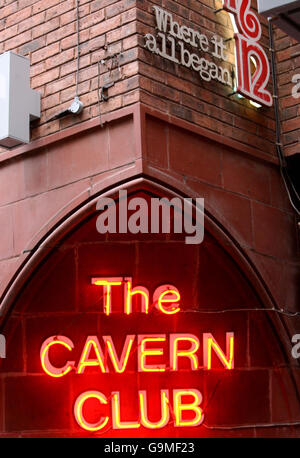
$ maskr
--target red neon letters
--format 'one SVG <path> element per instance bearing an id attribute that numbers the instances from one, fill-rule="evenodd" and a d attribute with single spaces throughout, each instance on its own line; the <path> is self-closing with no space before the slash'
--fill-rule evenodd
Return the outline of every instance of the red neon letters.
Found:
<path id="1" fill-rule="evenodd" d="M 270 92 L 266 88 L 270 78 L 270 65 L 266 54 L 259 42 L 262 32 L 261 25 L 256 15 L 251 9 L 251 0 L 223 0 L 224 9 L 234 15 L 239 32 L 235 34 L 237 69 L 237 92 L 244 96 L 261 104 L 268 106 L 272 106 L 273 100 Z M 251 62 L 255 62 L 255 69 L 254 73 L 251 72 Z"/>
<path id="2" fill-rule="evenodd" d="M 108 317 L 112 312 L 112 300 L 111 295 L 113 287 L 124 287 L 124 313 L 127 315 L 133 314 L 132 299 L 135 295 L 140 300 L 141 304 L 140 312 L 143 313 L 148 314 L 151 307 L 154 306 L 159 309 L 163 313 L 169 315 L 177 313 L 180 311 L 180 294 L 178 290 L 175 286 L 167 284 L 158 287 L 154 292 L 152 304 L 150 304 L 150 297 L 148 289 L 142 286 L 132 287 L 132 277 L 93 277 L 90 282 L 94 285 L 103 287 L 104 297 L 104 312 Z"/>
<path id="3" fill-rule="evenodd" d="M 89 367 L 97 367 L 100 373 L 107 373 L 112 371 L 118 373 L 125 373 L 129 358 L 137 357 L 137 372 L 154 372 L 176 371 L 180 370 L 180 363 L 183 359 L 188 361 L 190 370 L 195 371 L 202 369 L 212 370 L 212 352 L 216 355 L 219 361 L 216 367 L 222 367 L 231 371 L 234 367 L 234 336 L 233 332 L 226 332 L 226 354 L 222 349 L 211 333 L 204 333 L 202 351 L 200 351 L 200 342 L 197 336 L 190 334 L 161 334 L 127 335 L 121 354 L 118 356 L 111 336 L 102 336 L 103 342 L 100 343 L 97 336 L 88 336 L 82 350 L 77 366 L 74 361 L 67 361 L 63 368 L 57 368 L 50 361 L 51 357 L 50 350 L 55 345 L 61 345 L 72 351 L 74 344 L 70 339 L 64 336 L 53 336 L 45 340 L 40 351 L 41 364 L 45 373 L 52 377 L 63 377 L 73 370 L 78 374 L 84 374 Z M 97 358 L 89 358 L 92 349 Z M 203 366 L 199 362 L 199 357 L 202 352 Z M 182 344 L 189 343 L 188 350 Z M 164 351 L 164 347 L 169 349 Z"/>
<path id="4" fill-rule="evenodd" d="M 173 407 L 169 407 L 170 403 L 170 399 L 169 390 L 160 390 L 161 406 L 161 416 L 160 420 L 153 422 L 149 420 L 147 412 L 147 392 L 143 390 L 138 390 L 139 410 L 140 414 L 138 419 L 131 421 L 121 419 L 120 404 L 120 392 L 115 392 L 111 393 L 111 420 L 113 429 L 137 429 L 143 426 L 148 429 L 158 429 L 162 428 L 168 424 L 170 420 L 170 410 L 174 419 L 174 427 L 194 427 L 200 425 L 203 421 L 204 417 L 200 406 L 202 402 L 202 394 L 196 389 L 181 390 L 173 389 Z M 88 391 L 80 395 L 76 400 L 74 407 L 74 415 L 79 426 L 88 431 L 94 432 L 102 430 L 109 423 L 109 416 L 100 417 L 98 421 L 93 423 L 89 422 L 83 414 L 84 403 L 92 399 L 97 400 L 100 404 L 107 405 L 109 400 L 103 393 L 96 391 Z M 183 418 L 183 412 L 192 412 L 192 418 L 186 419 Z"/>
<path id="5" fill-rule="evenodd" d="M 87 337 L 79 356 L 74 358 L 75 345 L 71 339 L 63 335 L 51 336 L 44 341 L 40 350 L 41 369 L 49 376 L 55 378 L 68 376 L 72 373 L 81 376 L 92 370 L 102 376 L 99 381 L 104 382 L 107 373 L 124 374 L 136 370 L 142 377 L 142 373 L 151 375 L 187 371 L 211 370 L 213 368 L 234 369 L 234 332 L 227 332 L 225 336 L 225 344 L 219 345 L 212 333 L 203 333 L 201 346 L 199 337 L 193 334 L 192 333 L 129 334 L 124 337 L 122 349 L 111 335 L 98 336 L 92 335 Z M 80 427 L 89 432 L 106 431 L 105 428 L 133 430 L 143 427 L 149 429 L 160 429 L 171 423 L 176 427 L 195 427 L 202 424 L 204 417 L 201 407 L 202 395 L 197 389 L 189 388 L 179 389 L 160 389 L 160 412 L 158 417 L 152 418 L 151 403 L 148 392 L 144 389 L 137 390 L 138 419 L 127 418 L 121 404 L 124 394 L 119 391 L 112 391 L 109 396 L 98 390 L 88 390 L 78 395 L 74 405 L 74 419 Z M 104 303 L 104 313 L 109 317 L 114 311 L 112 296 L 113 288 L 123 288 L 124 300 L 124 317 L 133 313 L 132 297 L 137 296 L 139 306 L 134 301 L 134 305 L 142 313 L 148 314 L 153 304 L 162 315 L 172 316 L 180 311 L 180 293 L 175 286 L 167 284 L 157 287 L 153 295 L 151 305 L 149 292 L 146 288 L 139 286 L 133 287 L 131 277 L 97 277 L 92 279 L 92 284 L 103 287 Z M 60 350 L 60 362 L 55 364 L 56 350 Z M 91 402 L 93 415 L 89 417 Z"/>

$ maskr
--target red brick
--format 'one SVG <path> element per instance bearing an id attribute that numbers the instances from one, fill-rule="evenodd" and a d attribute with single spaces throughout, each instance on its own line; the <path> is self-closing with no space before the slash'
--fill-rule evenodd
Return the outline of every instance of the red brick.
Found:
<path id="1" fill-rule="evenodd" d="M 272 368 L 275 366 L 285 365 L 286 361 L 286 357 L 284 352 L 282 343 L 280 343 L 279 338 L 271 323 L 276 317 L 273 312 L 267 312 L 263 311 L 255 311 L 249 312 L 249 325 L 250 345 L 249 343 L 250 351 L 250 366 L 253 367 Z"/>
<path id="2" fill-rule="evenodd" d="M 44 37 L 40 37 L 39 39 L 33 40 L 28 43 L 25 44 L 19 48 L 18 49 L 19 54 L 23 55 L 30 54 L 35 51 L 45 46 L 46 44 L 46 38 Z"/>
<path id="3" fill-rule="evenodd" d="M 49 70 L 46 72 L 36 76 L 32 78 L 32 86 L 36 88 L 46 84 L 47 83 L 51 81 L 51 82 L 55 80 L 59 77 L 59 70 L 58 68 L 54 68 L 54 69 Z"/>
<path id="4" fill-rule="evenodd" d="M 95 37 L 94 39 L 81 41 L 80 50 L 80 56 L 83 56 L 84 54 L 99 50 L 99 49 L 103 51 L 102 49 L 105 44 L 105 36 L 103 35 L 99 37 Z M 88 35 L 87 30 L 82 32 L 87 34 L 85 35 Z M 99 60 L 101 59 L 97 59 L 97 63 Z M 94 60 L 93 63 L 95 62 Z"/>
<path id="5" fill-rule="evenodd" d="M 267 254 L 276 257 L 285 259 L 296 257 L 297 253 L 296 240 L 296 228 L 295 221 L 293 217 L 284 213 L 277 209 L 259 203 L 253 202 L 253 225 L 254 241 L 255 247 L 258 252 Z"/>
<path id="6" fill-rule="evenodd" d="M 18 4 L 15 2 L 12 3 L 6 6 L 2 6 L 0 10 L 0 19 L 8 17 L 10 15 L 14 14 L 18 9 Z"/>
<path id="7" fill-rule="evenodd" d="M 114 4 L 111 5 L 106 7 L 106 14 L 108 18 L 109 18 L 122 13 L 125 9 L 128 9 L 132 7 L 136 4 L 135 0 L 122 0 L 124 1 L 119 1 Z"/>
<path id="8" fill-rule="evenodd" d="M 6 323 L 5 328 L 1 330 L 1 334 L 5 335 L 6 343 L 6 359 L 0 359 L 0 373 L 4 374 L 5 373 L 19 372 L 19 373 L 23 372 L 25 368 L 24 365 L 25 361 L 24 348 L 24 341 L 23 328 L 22 321 L 18 318 L 10 317 L 10 320 Z"/>
<path id="9" fill-rule="evenodd" d="M 48 224 L 58 213 L 62 211 L 67 204 L 69 204 L 70 200 L 77 196 L 82 192 L 86 190 L 87 186 L 86 182 L 77 182 L 65 187 L 44 193 L 34 197 L 26 199 L 14 205 L 13 212 L 14 230 L 10 229 L 10 238 L 14 233 L 14 246 L 15 254 L 18 254 L 25 249 L 33 237 L 39 235 L 44 225 Z M 29 213 L 32 217 L 28 218 Z M 6 245 L 9 246 L 7 241 Z"/>
<path id="10" fill-rule="evenodd" d="M 52 120 L 54 121 L 49 121 L 45 124 L 41 125 L 34 129 L 32 131 L 31 139 L 34 140 L 41 137 L 46 136 L 58 131 L 59 129 L 59 120 Z"/>
<path id="11" fill-rule="evenodd" d="M 46 35 L 49 32 L 59 28 L 60 27 L 60 23 L 59 18 L 55 18 L 53 19 L 48 21 L 43 24 L 40 25 L 35 27 L 32 32 L 32 33 L 33 39 L 42 35 Z"/>
<path id="12" fill-rule="evenodd" d="M 147 154 L 148 160 L 153 163 L 161 167 L 166 168 L 168 167 L 167 144 L 168 129 L 166 125 L 155 118 L 147 117 L 146 130 Z"/>
<path id="13" fill-rule="evenodd" d="M 0 32 L 0 40 L 3 41 L 7 40 L 12 37 L 16 35 L 17 33 L 17 25 L 15 25 L 8 28 L 6 28 Z"/>
<path id="14" fill-rule="evenodd" d="M 90 38 L 94 38 L 95 37 L 103 34 L 120 26 L 120 16 L 116 16 L 103 22 L 104 23 L 97 24 L 94 26 L 90 28 Z"/>
<path id="15" fill-rule="evenodd" d="M 270 422 L 270 408 L 269 377 L 268 371 L 250 370 L 252 371 L 230 371 L 219 373 L 213 371 L 207 375 L 208 397 L 212 396 L 206 411 L 204 406 L 205 419 L 206 425 L 225 425 L 232 426 L 258 424 Z"/>
<path id="16" fill-rule="evenodd" d="M 42 104 L 42 110 L 45 110 L 59 105 L 59 99 L 60 101 L 59 93 L 56 93 L 52 95 L 47 96 L 49 97 L 44 97 L 41 102 Z"/>
<path id="17" fill-rule="evenodd" d="M 252 238 L 251 209 L 249 200 L 228 192 L 222 191 L 207 185 L 198 181 L 188 179 L 187 184 L 192 191 L 192 197 L 196 196 L 205 198 L 205 208 L 212 212 L 212 214 L 233 236 L 237 238 L 242 245 L 252 246 Z"/>
<path id="18" fill-rule="evenodd" d="M 51 45 L 37 51 L 33 52 L 31 58 L 31 63 L 41 62 L 40 61 L 50 57 L 58 53 L 59 53 L 59 44 L 57 43 L 55 43 Z"/>
<path id="19" fill-rule="evenodd" d="M 71 87 L 70 87 L 61 91 L 60 94 L 61 103 L 63 103 L 74 98 L 75 92 L 75 87 L 73 86 Z M 78 84 L 78 93 L 81 94 L 79 95 L 84 94 L 89 91 L 90 87 L 90 81 L 88 80 Z"/>
<path id="20" fill-rule="evenodd" d="M 50 95 L 62 90 L 75 84 L 75 74 L 71 74 L 63 78 L 57 79 L 57 81 L 54 81 L 54 78 L 45 78 L 49 81 L 46 87 L 46 95 Z M 52 72 L 56 75 L 60 74 L 59 73 L 59 68 L 56 68 L 49 71 L 45 74 L 47 75 Z"/>
<path id="21" fill-rule="evenodd" d="M 0 244 L 0 259 L 7 258 L 13 256 L 14 246 L 14 231 L 13 229 L 14 225 L 12 217 L 12 210 L 10 206 L 5 207 L 0 207 L 0 225 L 2 229 L 1 233 Z"/>
<path id="22" fill-rule="evenodd" d="M 221 184 L 221 149 L 216 145 L 194 134 L 179 128 L 170 127 L 169 132 L 169 152 L 170 168 L 184 175 L 195 176 L 206 181 L 216 184 Z"/>
<path id="23" fill-rule="evenodd" d="M 31 78 L 42 73 L 46 71 L 46 65 L 45 61 L 42 61 L 37 64 L 30 67 L 30 74 Z M 43 100 L 42 101 L 43 103 Z"/>
<path id="24" fill-rule="evenodd" d="M 119 28 L 113 29 L 112 30 L 107 32 L 107 42 L 110 43 L 120 40 L 133 34 L 137 33 L 136 22 L 132 22 L 130 23 L 125 25 Z"/>
<path id="25" fill-rule="evenodd" d="M 24 8 L 22 9 L 13 14 L 6 18 L 6 27 L 8 27 L 11 25 L 17 24 L 17 23 L 21 22 L 27 18 L 31 15 L 31 8 L 30 6 L 26 8 Z"/>
<path id="26" fill-rule="evenodd" d="M 14 162 L 10 162 L 6 164 L 0 168 L 1 177 L 0 182 L 0 200 L 1 206 L 21 199 L 24 194 L 23 162 L 19 161 Z"/>
<path id="27" fill-rule="evenodd" d="M 132 8 L 128 10 L 121 14 L 121 25 L 126 24 L 137 19 L 137 11 L 139 11 L 135 8 Z M 131 4 L 135 6 L 136 2 L 133 1 L 135 0 L 131 0 Z"/>
<path id="28" fill-rule="evenodd" d="M 73 49 L 69 49 L 54 56 L 50 57 L 46 60 L 46 66 L 47 70 L 52 68 L 63 64 L 64 63 L 74 59 L 74 51 Z"/>
<path id="29" fill-rule="evenodd" d="M 5 49 L 7 50 L 11 50 L 15 49 L 25 43 L 31 40 L 31 31 L 29 30 L 27 31 L 17 35 L 10 39 L 5 42 Z"/>
<path id="30" fill-rule="evenodd" d="M 63 312 L 70 312 L 75 310 L 77 306 L 76 269 L 75 251 L 71 249 L 60 250 L 58 249 L 53 251 L 47 259 L 47 262 L 43 264 L 38 268 L 26 289 L 24 290 L 22 301 L 19 301 L 15 309 L 29 314 L 38 314 Z M 27 334 L 26 338 L 30 343 L 31 336 Z M 30 351 L 30 345 L 28 342 L 28 348 Z"/>
<path id="31" fill-rule="evenodd" d="M 276 423 L 291 422 L 300 421 L 300 413 L 297 407 L 298 402 L 297 397 L 298 397 L 296 389 L 300 382 L 300 374 L 298 368 L 293 371 L 287 368 L 275 368 L 272 373 L 272 421 Z"/>
<path id="32" fill-rule="evenodd" d="M 81 30 L 87 28 L 89 28 L 105 20 L 104 10 L 100 10 L 85 16 L 84 18 L 80 19 L 80 28 Z"/>
<path id="33" fill-rule="evenodd" d="M 222 171 L 225 188 L 234 192 L 243 194 L 253 199 L 268 203 L 270 203 L 270 193 L 269 168 L 263 164 L 255 160 L 232 153 L 224 149 L 222 165 Z"/>
<path id="34" fill-rule="evenodd" d="M 59 40 L 64 39 L 70 35 L 74 34 L 76 30 L 76 26 L 75 23 L 71 23 L 59 28 L 59 30 L 54 30 L 54 31 L 47 34 L 47 45 L 51 45 L 50 44 Z"/>
<path id="35" fill-rule="evenodd" d="M 41 13 L 31 16 L 27 19 L 22 21 L 18 26 L 18 32 L 20 33 L 32 28 L 34 33 L 35 27 L 43 23 L 45 19 L 45 14 L 46 13 L 42 12 Z"/>
<path id="36" fill-rule="evenodd" d="M 48 182 L 51 189 L 79 179 L 98 173 L 107 169 L 108 152 L 107 137 L 107 131 L 99 128 L 91 134 L 77 136 L 63 144 L 50 147 L 48 155 Z"/>
<path id="37" fill-rule="evenodd" d="M 76 10 L 74 9 L 72 10 L 60 15 L 60 22 L 62 26 L 67 24 L 76 20 Z"/>
<path id="38" fill-rule="evenodd" d="M 123 40 L 123 49 L 126 50 L 134 47 L 138 45 L 139 43 L 139 39 L 138 35 L 131 35 Z"/>
<path id="39" fill-rule="evenodd" d="M 16 268 L 17 258 L 10 258 L 12 259 L 8 259 L 1 261 L 0 262 L 0 285 L 2 289 L 8 280 L 9 281 L 11 277 L 14 273 Z"/>
<path id="40" fill-rule="evenodd" d="M 59 5 L 55 4 L 52 8 L 47 9 L 46 14 L 46 21 L 48 21 L 54 17 L 60 16 L 69 11 L 70 10 L 75 9 L 74 2 L 73 0 L 64 0 L 64 2 L 63 3 L 59 2 Z"/>
<path id="41" fill-rule="evenodd" d="M 132 119 L 128 118 L 120 122 L 112 123 L 109 126 L 109 164 L 111 168 L 114 168 L 134 161 L 136 157 L 136 151 L 135 138 L 133 132 L 133 126 Z"/>
<path id="42" fill-rule="evenodd" d="M 35 2 L 32 9 L 32 13 L 33 15 L 40 12 L 45 10 L 51 7 L 60 3 L 60 0 L 47 0 L 47 2 L 44 1 L 44 0 L 40 0 L 36 2 Z"/>
<path id="43" fill-rule="evenodd" d="M 6 377 L 5 382 L 5 428 L 7 432 L 33 430 L 47 430 L 68 429 L 70 426 L 69 396 L 69 390 L 68 381 L 60 379 L 54 379 L 45 375 L 45 376 Z"/>
<path id="44" fill-rule="evenodd" d="M 140 99 L 140 93 L 138 89 L 135 90 L 127 93 L 122 96 L 122 106 L 124 107 L 135 103 L 139 101 Z"/>
<path id="45" fill-rule="evenodd" d="M 76 46 L 77 42 L 77 36 L 75 33 L 65 38 L 61 39 L 60 46 L 61 46 L 61 50 L 68 49 L 68 48 Z M 79 32 L 79 41 L 81 44 L 84 43 L 89 40 L 89 30 L 87 29 Z"/>
<path id="46" fill-rule="evenodd" d="M 2 433 L 4 429 L 4 417 L 5 413 L 4 404 L 4 393 L 3 384 L 3 380 L 4 379 L 0 378 L 0 432 Z M 1 435 L 2 437 L 2 434 Z"/>
<path id="47" fill-rule="evenodd" d="M 286 309 L 293 311 L 298 311 L 298 307 L 300 294 L 299 269 L 299 262 L 294 264 L 285 264 L 283 272 L 282 303 Z"/>

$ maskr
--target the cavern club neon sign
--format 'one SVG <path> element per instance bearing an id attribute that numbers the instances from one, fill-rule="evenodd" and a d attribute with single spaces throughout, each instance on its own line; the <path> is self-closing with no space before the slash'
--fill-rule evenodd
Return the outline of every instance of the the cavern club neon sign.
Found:
<path id="1" fill-rule="evenodd" d="M 212 333 L 203 333 L 201 349 L 199 337 L 189 333 L 129 334 L 124 336 L 122 351 L 117 352 L 112 335 L 98 336 L 87 336 L 78 361 L 72 360 L 73 341 L 66 336 L 60 335 L 48 337 L 43 343 L 40 350 L 41 367 L 49 377 L 60 378 L 65 377 L 72 372 L 81 377 L 89 373 L 89 367 L 99 369 L 99 374 L 112 373 L 123 374 L 125 383 L 129 360 L 135 357 L 137 373 L 157 374 L 180 371 L 180 362 L 185 359 L 190 371 L 211 370 L 215 364 L 219 369 L 232 370 L 234 366 L 234 332 L 226 332 L 226 349 L 222 349 Z M 110 421 L 112 429 L 121 430 L 130 430 L 142 427 L 153 429 L 164 428 L 171 420 L 175 427 L 197 427 L 203 422 L 202 393 L 196 388 L 160 389 L 160 410 L 159 419 L 149 418 L 148 407 L 152 401 L 146 390 L 138 390 L 137 395 L 139 414 L 138 419 L 126 418 L 126 412 L 121 411 L 121 391 L 113 391 L 109 395 L 97 390 L 91 390 L 81 393 L 74 402 L 74 417 L 79 426 L 85 430 L 94 432 L 103 430 Z M 140 286 L 133 286 L 131 277 L 92 277 L 92 284 L 99 288 L 99 293 L 103 298 L 103 313 L 108 317 L 115 312 L 112 294 L 116 288 L 122 288 L 124 308 L 124 318 L 134 312 L 138 306 L 138 312 L 148 315 L 154 306 L 161 314 L 172 316 L 181 312 L 181 298 L 179 290 L 173 285 L 165 284 L 157 287 L 151 298 L 147 288 Z M 86 418 L 84 406 L 90 399 L 100 407 L 106 407 L 110 413 L 100 417 L 97 421 L 92 423 Z M 56 367 L 51 354 L 53 347 L 59 347 L 71 356 L 62 367 Z M 118 335 L 123 329 L 117 329 Z M 126 326 L 125 318 L 122 326 Z"/>

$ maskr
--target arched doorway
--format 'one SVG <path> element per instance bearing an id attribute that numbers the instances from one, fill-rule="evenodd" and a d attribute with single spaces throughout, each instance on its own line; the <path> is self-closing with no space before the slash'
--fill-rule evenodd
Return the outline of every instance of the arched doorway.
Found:
<path id="1" fill-rule="evenodd" d="M 185 244 L 185 234 L 100 234 L 97 230 L 97 213 L 94 199 L 65 220 L 59 237 L 46 236 L 42 249 L 20 274 L 19 287 L 7 302 L 2 332 L 7 336 L 9 358 L 1 362 L 1 388 L 4 400 L 3 418 L 0 424 L 4 434 L 62 437 L 70 436 L 123 437 L 200 437 L 256 435 L 256 429 L 265 424 L 272 424 L 274 399 L 272 389 L 277 377 L 281 383 L 282 376 L 277 367 L 286 365 L 288 358 L 281 343 L 281 335 L 285 333 L 278 315 L 270 310 L 272 302 L 250 265 L 234 243 L 207 214 L 205 221 L 205 238 L 200 245 Z M 175 192 L 144 179 L 127 186 L 129 198 L 141 198 L 148 202 L 153 198 L 179 196 Z M 149 292 L 148 313 L 143 313 L 141 297 L 132 295 L 132 313 L 124 313 L 124 285 L 130 279 L 132 289 L 138 285 Z M 155 292 L 162 285 L 171 285 L 179 294 L 172 296 L 173 309 L 162 299 L 161 308 L 156 306 Z M 112 279 L 120 284 L 111 289 L 110 314 L 106 308 L 107 293 L 102 286 L 93 284 L 92 278 Z M 288 416 L 296 392 L 292 377 L 289 377 L 289 389 L 282 385 L 282 397 Z M 45 342 L 51 337 L 57 343 L 42 356 Z M 116 189 L 110 191 L 119 209 Z M 80 397 L 90 394 L 79 407 Z M 55 368 L 66 368 L 56 374 Z M 43 366 L 48 356 L 50 365 Z"/>

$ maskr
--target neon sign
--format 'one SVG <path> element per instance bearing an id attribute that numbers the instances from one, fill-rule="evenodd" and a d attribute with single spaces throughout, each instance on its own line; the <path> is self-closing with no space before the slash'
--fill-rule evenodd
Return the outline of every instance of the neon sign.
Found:
<path id="1" fill-rule="evenodd" d="M 199 336 L 189 333 L 168 333 L 128 334 L 123 337 L 123 347 L 116 350 L 116 339 L 110 335 L 88 335 L 78 357 L 71 357 L 79 346 L 68 337 L 63 335 L 49 336 L 43 343 L 40 349 L 40 358 L 42 369 L 49 377 L 58 378 L 69 377 L 71 373 L 80 378 L 89 373 L 91 367 L 97 371 L 103 381 L 104 374 L 121 374 L 119 381 L 130 372 L 129 365 L 134 363 L 136 373 L 151 375 L 180 372 L 183 367 L 188 371 L 210 370 L 214 367 L 230 370 L 234 370 L 234 332 L 225 332 L 226 350 L 222 349 L 212 333 L 203 332 L 201 344 Z M 159 389 L 160 413 L 158 419 L 150 419 L 148 413 L 151 399 L 147 389 L 137 389 L 136 398 L 139 414 L 137 419 L 126 418 L 126 413 L 121 408 L 121 399 L 124 394 L 119 391 L 113 391 L 108 395 L 96 389 L 90 389 L 79 394 L 75 400 L 73 409 L 75 422 L 83 429 L 90 432 L 104 431 L 109 423 L 114 430 L 134 430 L 142 427 L 150 429 L 160 429 L 172 422 L 175 427 L 198 427 L 203 421 L 202 394 L 198 389 L 191 387 L 177 388 Z M 103 313 L 107 318 L 114 313 L 113 290 L 123 288 L 123 318 L 133 313 L 131 297 L 139 298 L 139 312 L 148 315 L 150 308 L 150 294 L 146 288 L 139 286 L 133 287 L 132 277 L 94 277 L 91 281 L 92 285 L 101 289 L 100 294 L 104 295 Z M 152 296 L 152 300 L 157 312 L 168 317 L 178 313 L 181 309 L 181 294 L 174 285 L 165 284 L 157 287 Z M 86 406 L 92 402 L 97 405 L 100 412 L 96 421 L 91 421 L 86 414 Z M 63 350 L 64 364 L 59 366 L 55 362 L 55 349 Z"/>
<path id="2" fill-rule="evenodd" d="M 236 25 L 239 33 L 235 33 L 236 54 L 237 66 L 237 92 L 251 100 L 267 106 L 272 106 L 273 102 L 272 95 L 266 88 L 270 78 L 270 67 L 268 58 L 265 51 L 259 43 L 262 33 L 261 25 L 257 16 L 251 9 L 251 0 L 223 0 L 223 6 L 225 10 L 234 15 Z M 254 61 L 255 65 L 255 69 L 254 73 L 251 72 L 252 62 Z"/>

